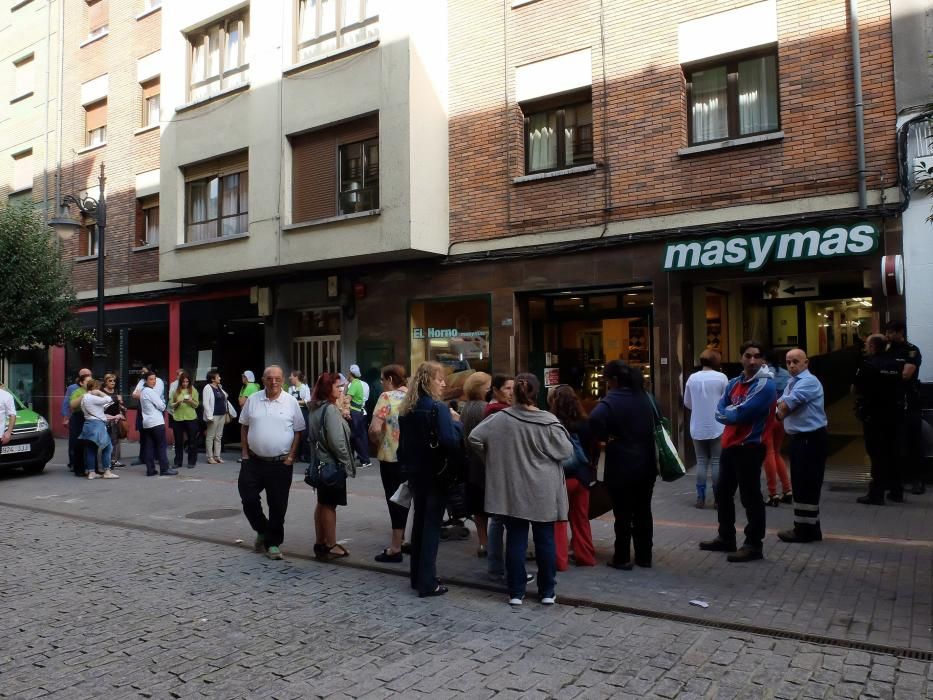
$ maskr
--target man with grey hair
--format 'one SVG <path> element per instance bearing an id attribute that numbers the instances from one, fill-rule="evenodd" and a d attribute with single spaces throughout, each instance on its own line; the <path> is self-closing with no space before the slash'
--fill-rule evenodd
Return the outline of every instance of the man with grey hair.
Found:
<path id="1" fill-rule="evenodd" d="M 280 547 L 284 539 L 284 524 L 297 449 L 306 425 L 297 400 L 283 389 L 284 373 L 280 366 L 271 365 L 264 370 L 262 377 L 264 390 L 251 394 L 242 406 L 239 422 L 241 426 L 241 467 L 238 480 L 238 488 L 245 514 L 256 535 L 254 551 L 265 552 L 270 559 L 283 559 Z M 266 492 L 269 513 L 267 517 L 263 511 L 260 493 Z"/>

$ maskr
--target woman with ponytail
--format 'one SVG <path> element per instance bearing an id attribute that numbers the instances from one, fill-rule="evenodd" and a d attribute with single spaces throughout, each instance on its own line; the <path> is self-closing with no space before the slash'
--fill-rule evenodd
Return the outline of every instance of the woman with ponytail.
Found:
<path id="1" fill-rule="evenodd" d="M 515 377 L 512 406 L 492 415 L 474 428 L 469 437 L 470 446 L 484 459 L 486 466 L 486 480 L 485 507 L 487 512 L 502 517 L 506 532 L 506 577 L 510 605 L 522 605 L 526 589 L 525 555 L 530 525 L 533 535 L 538 569 L 537 580 L 538 593 L 541 603 L 548 605 L 556 603 L 556 561 L 554 523 L 568 519 L 568 499 L 562 463 L 573 454 L 573 447 L 567 430 L 554 415 L 537 407 L 539 381 L 534 375 L 526 373 Z"/>

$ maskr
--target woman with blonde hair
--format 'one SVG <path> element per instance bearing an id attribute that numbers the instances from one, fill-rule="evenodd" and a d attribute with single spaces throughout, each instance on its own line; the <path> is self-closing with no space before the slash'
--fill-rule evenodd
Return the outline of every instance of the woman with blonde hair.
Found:
<path id="1" fill-rule="evenodd" d="M 399 408 L 400 435 L 398 457 L 414 494 L 413 506 L 410 575 L 411 587 L 418 591 L 420 597 L 440 596 L 448 591 L 436 577 L 436 558 L 440 536 L 440 528 L 446 505 L 447 482 L 438 474 L 447 457 L 463 449 L 462 428 L 458 414 L 440 401 L 446 385 L 443 367 L 437 362 L 425 362 L 417 370 L 409 383 L 409 389 Z"/>

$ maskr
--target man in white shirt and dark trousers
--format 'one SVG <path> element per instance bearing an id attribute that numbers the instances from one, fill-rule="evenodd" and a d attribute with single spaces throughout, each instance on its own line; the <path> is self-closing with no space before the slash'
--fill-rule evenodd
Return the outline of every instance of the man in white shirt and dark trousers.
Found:
<path id="1" fill-rule="evenodd" d="M 306 426 L 297 400 L 283 390 L 284 373 L 281 367 L 273 365 L 266 368 L 262 377 L 264 389 L 249 396 L 243 405 L 239 420 L 241 427 L 241 467 L 238 480 L 238 487 L 245 515 L 256 534 L 254 551 L 263 552 L 271 559 L 284 559 L 279 547 L 284 539 L 284 523 L 299 441 Z M 260 493 L 265 489 L 269 510 L 268 518 L 263 512 Z"/>
<path id="2" fill-rule="evenodd" d="M 153 476 L 157 474 L 154 463 L 156 458 L 159 460 L 160 474 L 164 476 L 172 476 L 177 475 L 177 471 L 171 468 L 168 461 L 164 411 L 166 406 L 162 391 L 158 384 L 159 380 L 154 372 L 149 370 L 143 380 L 145 384 L 139 394 L 139 399 L 142 430 L 141 434 L 140 457 L 147 469 L 147 476 Z"/>

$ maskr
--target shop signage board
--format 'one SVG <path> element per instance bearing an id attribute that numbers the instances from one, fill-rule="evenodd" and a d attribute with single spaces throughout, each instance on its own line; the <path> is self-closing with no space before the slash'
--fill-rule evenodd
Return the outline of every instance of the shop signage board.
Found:
<path id="1" fill-rule="evenodd" d="M 414 327 L 412 330 L 412 339 L 433 339 L 484 338 L 486 335 L 486 331 L 460 331 L 455 328 L 438 328 L 428 327 L 427 329 L 420 327 Z"/>
<path id="2" fill-rule="evenodd" d="M 763 285 L 763 295 L 764 299 L 793 299 L 807 297 L 815 297 L 819 295 L 819 282 L 817 278 L 797 278 L 793 279 L 786 279 L 768 280 Z"/>
<path id="3" fill-rule="evenodd" d="M 695 240 L 670 242 L 666 245 L 663 269 L 669 271 L 696 269 L 709 269 L 742 266 L 749 271 L 760 270 L 770 263 L 832 258 L 847 256 L 869 255 L 879 247 L 879 229 L 869 222 L 849 225 L 840 225 L 822 229 L 800 229 L 740 235 L 723 238 L 706 238 Z"/>

